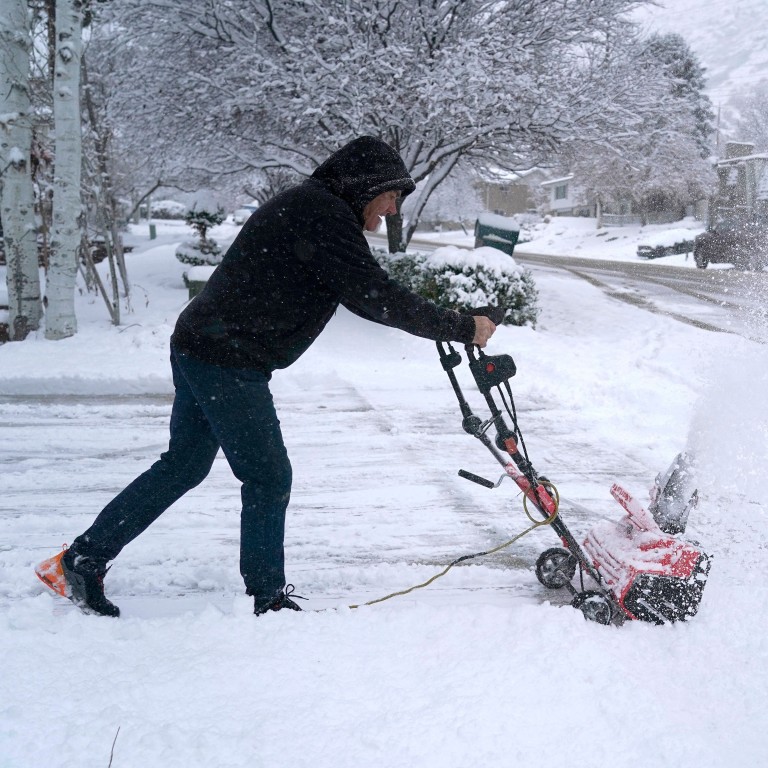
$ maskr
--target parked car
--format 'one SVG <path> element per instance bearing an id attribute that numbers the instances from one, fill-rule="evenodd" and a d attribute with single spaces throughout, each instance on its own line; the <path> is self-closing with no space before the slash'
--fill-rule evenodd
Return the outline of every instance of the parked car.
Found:
<path id="1" fill-rule="evenodd" d="M 746 221 L 722 220 L 695 237 L 693 251 L 696 266 L 703 269 L 711 263 L 731 263 L 737 270 L 757 270 L 768 266 L 768 222 L 757 220 Z"/>

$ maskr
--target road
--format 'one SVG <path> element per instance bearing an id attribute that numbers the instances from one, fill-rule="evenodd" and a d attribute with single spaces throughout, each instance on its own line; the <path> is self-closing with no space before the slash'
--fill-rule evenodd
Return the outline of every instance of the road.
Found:
<path id="1" fill-rule="evenodd" d="M 667 266 L 651 261 L 625 262 L 578 257 L 545 255 L 516 251 L 514 257 L 517 262 L 530 268 L 534 274 L 540 271 L 566 272 L 599 288 L 608 296 L 653 313 L 662 314 L 684 323 L 715 332 L 734 333 L 761 343 L 768 343 L 768 272 L 743 272 L 729 268 L 704 270 L 675 266 Z M 444 243 L 426 240 L 413 240 L 414 247 L 432 251 Z"/>
<path id="2" fill-rule="evenodd" d="M 768 275 L 764 273 L 743 272 L 732 269 L 691 269 L 645 262 L 619 262 L 582 258 L 520 253 L 515 254 L 516 261 L 534 270 L 566 271 L 600 288 L 607 295 L 651 312 L 663 314 L 685 323 L 716 332 L 735 333 L 762 343 L 768 343 L 767 320 Z"/>

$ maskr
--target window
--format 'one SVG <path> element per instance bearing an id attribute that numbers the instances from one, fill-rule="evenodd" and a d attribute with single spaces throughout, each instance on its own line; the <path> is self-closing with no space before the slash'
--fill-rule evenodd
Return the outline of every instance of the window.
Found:
<path id="1" fill-rule="evenodd" d="M 560 184 L 555 186 L 554 191 L 554 200 L 562 200 L 566 199 L 568 186 L 567 184 Z"/>

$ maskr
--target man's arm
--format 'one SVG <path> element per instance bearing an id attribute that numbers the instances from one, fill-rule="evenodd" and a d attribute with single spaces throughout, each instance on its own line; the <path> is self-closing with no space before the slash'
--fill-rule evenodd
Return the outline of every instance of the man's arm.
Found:
<path id="1" fill-rule="evenodd" d="M 471 343 L 476 345 L 482 348 L 486 346 L 487 342 L 496 330 L 496 324 L 486 316 L 476 314 L 473 318 L 475 327 L 474 330 L 474 336 Z M 382 324 L 389 325 L 378 319 L 374 318 L 352 305 L 343 303 L 346 308 L 351 312 L 365 319 Z"/>

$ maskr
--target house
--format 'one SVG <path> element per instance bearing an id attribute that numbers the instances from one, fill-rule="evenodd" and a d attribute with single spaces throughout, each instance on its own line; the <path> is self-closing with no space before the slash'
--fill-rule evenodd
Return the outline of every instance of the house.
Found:
<path id="1" fill-rule="evenodd" d="M 551 215 L 560 216 L 595 216 L 595 206 L 590 204 L 583 189 L 574 181 L 574 174 L 569 174 L 558 178 L 542 181 L 540 185 L 546 194 L 545 212 Z"/>
<path id="2" fill-rule="evenodd" d="M 598 227 L 605 226 L 624 226 L 647 223 L 657 224 L 675 221 L 681 219 L 681 212 L 676 210 L 662 210 L 642 216 L 631 199 L 627 197 L 611 199 L 600 199 L 577 182 L 576 175 L 572 173 L 561 177 L 544 181 L 540 184 L 547 193 L 547 202 L 544 213 L 556 216 L 574 216 L 596 218 Z"/>
<path id="3" fill-rule="evenodd" d="M 544 202 L 541 190 L 541 182 L 548 178 L 547 172 L 538 168 L 533 168 L 525 171 L 515 172 L 509 172 L 498 169 L 493 170 L 487 177 L 477 182 L 476 186 L 481 196 L 486 211 L 502 216 L 512 216 L 523 213 L 536 212 Z"/>
<path id="4" fill-rule="evenodd" d="M 714 163 L 718 178 L 717 192 L 710 205 L 710 225 L 718 221 L 728 220 L 738 222 L 757 220 L 768 221 L 768 153 L 754 153 L 754 145 L 750 143 L 730 141 L 725 144 L 725 158 Z"/>

